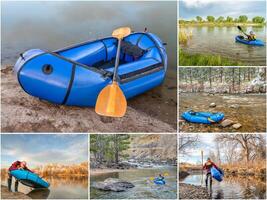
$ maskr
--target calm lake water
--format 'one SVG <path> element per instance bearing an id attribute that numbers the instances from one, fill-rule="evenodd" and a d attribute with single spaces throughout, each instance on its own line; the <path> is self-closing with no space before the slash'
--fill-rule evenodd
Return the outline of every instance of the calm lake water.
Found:
<path id="1" fill-rule="evenodd" d="M 189 53 L 195 54 L 195 53 L 220 55 L 223 57 L 229 58 L 236 61 L 241 61 L 244 65 L 261 66 L 266 66 L 266 46 L 263 47 L 247 45 L 235 42 L 235 35 L 242 35 L 236 27 L 224 27 L 190 26 L 181 28 L 179 30 L 184 30 L 188 33 L 192 30 L 193 37 L 188 41 L 187 45 L 181 45 L 180 47 L 185 51 Z M 257 39 L 263 40 L 266 45 L 266 26 L 260 27 L 242 27 L 245 32 L 252 30 L 256 33 Z"/>
<path id="2" fill-rule="evenodd" d="M 103 181 L 107 178 L 118 178 L 129 181 L 135 185 L 135 187 L 128 190 L 124 192 L 120 192 L 102 191 L 90 187 L 90 198 L 101 199 L 126 199 L 130 197 L 132 199 L 177 199 L 177 178 L 176 174 L 177 172 L 176 167 L 167 167 L 169 168 L 163 167 L 165 168 L 149 169 L 137 169 L 129 171 L 110 173 L 98 176 L 91 176 L 90 179 L 91 184 L 97 181 Z M 156 185 L 150 181 L 150 177 L 154 177 L 161 173 L 166 173 L 170 174 L 164 178 L 166 178 L 166 185 Z"/>
<path id="3" fill-rule="evenodd" d="M 167 49 L 169 61 L 169 67 L 176 71 L 176 41 L 177 31 L 176 2 L 96 2 L 59 2 L 55 1 L 53 2 L 30 1 L 26 2 L 2 2 L 2 17 L 1 21 L 2 29 L 2 64 L 14 64 L 20 53 L 28 49 L 35 48 L 54 50 L 73 44 L 89 40 L 110 36 L 114 29 L 121 26 L 129 26 L 135 31 L 143 31 L 146 26 L 149 31 L 158 35 L 162 40 L 168 44 Z"/>
<path id="4" fill-rule="evenodd" d="M 224 177 L 224 180 L 221 182 L 219 182 L 214 179 L 213 178 L 212 186 L 212 190 L 208 190 L 210 195 L 213 199 L 266 199 L 266 185 L 265 180 L 259 179 L 261 178 L 249 177 L 241 177 L 235 176 L 237 177 L 230 176 L 232 177 Z M 204 173 L 203 178 L 201 174 L 198 174 L 194 175 L 190 175 L 180 182 L 190 184 L 197 185 L 201 185 L 205 188 L 205 175 Z"/>
<path id="5" fill-rule="evenodd" d="M 87 199 L 88 197 L 88 179 L 87 177 L 65 178 L 55 178 L 49 177 L 51 178 L 46 178 L 44 179 L 50 183 L 50 185 L 49 189 L 34 189 L 34 190 L 29 187 L 25 186 L 20 183 L 19 186 L 19 192 L 21 192 L 27 195 L 31 198 L 36 199 Z M 13 178 L 12 185 L 13 191 L 14 189 L 14 184 L 15 180 Z M 2 184 L 7 186 L 7 181 L 5 180 Z"/>

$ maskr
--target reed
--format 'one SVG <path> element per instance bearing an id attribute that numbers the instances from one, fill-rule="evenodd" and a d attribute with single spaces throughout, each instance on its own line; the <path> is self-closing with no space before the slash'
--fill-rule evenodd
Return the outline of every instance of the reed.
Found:
<path id="1" fill-rule="evenodd" d="M 186 32 L 186 31 L 182 29 L 183 30 L 179 30 L 179 43 L 182 44 L 186 44 L 193 36 L 193 35 L 192 31 Z"/>

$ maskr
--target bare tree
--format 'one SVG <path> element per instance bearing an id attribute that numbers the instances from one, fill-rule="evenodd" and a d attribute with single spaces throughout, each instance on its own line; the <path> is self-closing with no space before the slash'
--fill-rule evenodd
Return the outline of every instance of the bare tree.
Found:
<path id="1" fill-rule="evenodd" d="M 228 145 L 232 144 L 233 145 L 237 145 L 235 146 L 241 147 L 243 155 L 244 159 L 245 157 L 246 162 L 248 162 L 252 160 L 256 151 L 258 154 L 258 150 L 255 150 L 259 148 L 259 143 L 261 147 L 263 142 L 264 145 L 265 143 L 265 139 L 259 134 L 238 134 L 234 135 L 230 134 L 222 134 L 216 136 L 216 141 L 220 143 L 224 144 L 228 143 Z"/>
<path id="2" fill-rule="evenodd" d="M 199 136 L 197 135 L 191 135 L 185 134 L 181 134 L 179 137 L 179 150 L 181 154 L 186 154 L 188 149 L 191 149 L 196 147 L 200 140 L 199 141 Z"/>

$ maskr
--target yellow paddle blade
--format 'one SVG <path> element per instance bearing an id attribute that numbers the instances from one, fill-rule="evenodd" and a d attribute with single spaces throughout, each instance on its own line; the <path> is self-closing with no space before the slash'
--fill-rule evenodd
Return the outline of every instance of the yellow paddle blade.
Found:
<path id="1" fill-rule="evenodd" d="M 112 34 L 112 36 L 118 39 L 122 39 L 130 34 L 131 34 L 131 29 L 128 27 L 121 27 L 119 28 L 114 30 Z"/>
<path id="2" fill-rule="evenodd" d="M 95 111 L 98 114 L 103 116 L 116 117 L 122 117 L 125 115 L 127 107 L 127 102 L 125 97 L 117 82 L 113 80 L 113 83 L 107 86 L 99 93 L 96 104 Z"/>
<path id="3" fill-rule="evenodd" d="M 148 178 L 152 181 L 155 179 L 152 177 Z"/>
<path id="4" fill-rule="evenodd" d="M 164 173 L 164 176 L 169 176 L 169 173 L 165 172 L 167 173 Z"/>

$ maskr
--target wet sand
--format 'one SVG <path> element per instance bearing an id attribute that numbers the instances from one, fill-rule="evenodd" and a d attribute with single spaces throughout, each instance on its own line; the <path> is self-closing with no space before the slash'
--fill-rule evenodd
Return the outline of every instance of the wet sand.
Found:
<path id="1" fill-rule="evenodd" d="M 2 106 L 1 115 L 1 128 L 2 132 L 90 132 L 88 133 L 97 132 L 176 132 L 176 118 L 174 115 L 176 112 L 175 100 L 168 99 L 162 103 L 163 99 L 160 95 L 160 90 L 164 90 L 169 87 L 176 96 L 176 90 L 171 86 L 164 85 L 154 89 L 154 90 L 130 100 L 126 115 L 122 118 L 110 118 L 98 116 L 94 111 L 94 108 L 85 108 L 69 106 L 55 105 L 48 102 L 42 101 L 25 93 L 19 85 L 12 71 L 12 66 L 7 66 L 1 69 L 1 82 L 2 86 L 1 91 L 1 108 Z"/>
<path id="2" fill-rule="evenodd" d="M 9 189 L 5 186 L 1 185 L 1 199 L 31 199 L 30 197 L 20 192 L 11 192 L 7 190 Z"/>

